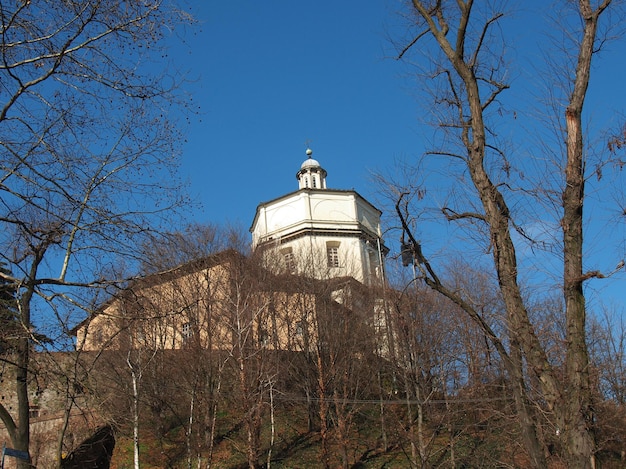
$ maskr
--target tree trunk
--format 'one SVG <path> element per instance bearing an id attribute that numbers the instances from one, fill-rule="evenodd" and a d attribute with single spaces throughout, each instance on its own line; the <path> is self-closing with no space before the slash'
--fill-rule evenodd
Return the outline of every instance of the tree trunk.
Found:
<path id="1" fill-rule="evenodd" d="M 270 442 L 267 457 L 267 463 L 266 468 L 270 469 L 271 465 L 271 459 L 275 438 L 275 418 L 274 411 L 275 413 L 274 404 L 274 399 L 273 382 L 272 377 L 268 379 L 270 406 L 270 423 L 271 427 Z"/>
<path id="2" fill-rule="evenodd" d="M 329 433 L 328 417 L 329 407 L 328 403 L 323 360 L 320 352 L 318 348 L 317 360 L 318 386 L 319 408 L 320 427 L 321 451 L 321 461 L 324 468 L 329 469 L 330 467 L 330 454 L 328 445 L 329 443 Z"/>
<path id="3" fill-rule="evenodd" d="M 192 463 L 193 453 L 192 442 L 194 422 L 195 403 L 196 399 L 196 394 L 195 383 L 191 393 L 189 407 L 189 415 L 187 424 L 186 435 L 186 442 L 187 464 L 187 468 L 190 469 L 192 468 Z"/>
<path id="4" fill-rule="evenodd" d="M 17 345 L 16 389 L 18 404 L 18 424 L 14 435 L 10 435 L 14 448 L 22 451 L 29 452 L 30 440 L 30 405 L 28 391 L 28 377 L 30 365 L 31 303 L 34 292 L 34 286 L 28 285 L 19 301 L 19 312 L 22 329 Z M 36 273 L 46 248 L 36 249 L 36 256 L 31 267 L 30 274 L 31 278 L 36 278 Z M 27 469 L 31 467 L 30 461 L 17 460 L 17 469 Z"/>
<path id="5" fill-rule="evenodd" d="M 563 290 L 566 312 L 566 382 L 568 398 L 564 405 L 561 416 L 565 434 L 568 465 L 572 468 L 589 468 L 594 466 L 593 456 L 595 448 L 595 440 L 592 429 L 593 421 L 592 400 L 589 376 L 589 356 L 586 339 L 586 309 L 583 283 L 586 277 L 583 273 L 583 207 L 585 194 L 584 187 L 585 182 L 583 148 L 582 110 L 589 82 L 591 62 L 593 54 L 599 16 L 612 0 L 605 0 L 597 10 L 592 10 L 589 0 L 582 0 L 579 4 L 580 14 L 584 22 L 583 36 L 578 53 L 578 60 L 573 91 L 565 113 L 567 158 L 565 173 L 565 183 L 562 196 L 563 210 L 562 222 L 564 263 Z"/>
<path id="6" fill-rule="evenodd" d="M 140 469 L 139 452 L 139 389 L 138 384 L 140 377 L 136 370 L 134 365 L 131 360 L 129 351 L 127 359 L 127 363 L 131 373 L 132 395 L 132 408 L 131 408 L 133 424 L 133 465 L 134 469 Z"/>
<path id="7" fill-rule="evenodd" d="M 28 374 L 30 354 L 30 345 L 28 337 L 18 339 L 17 352 L 16 385 L 16 390 L 18 402 L 18 422 L 15 435 L 11 436 L 12 442 L 15 449 L 22 451 L 28 452 L 30 443 L 30 409 L 28 391 Z M 18 469 L 26 469 L 30 467 L 30 462 L 19 460 L 17 464 Z M 24 325 L 30 323 L 22 321 Z"/>
<path id="8" fill-rule="evenodd" d="M 495 334 L 477 312 L 459 295 L 443 286 L 419 248 L 416 258 L 429 286 L 443 293 L 468 312 L 485 331 L 497 348 L 505 363 L 511 381 L 525 445 L 534 466 L 544 468 L 546 463 L 538 433 L 539 417 L 534 415 L 526 381 L 529 375 L 536 377 L 548 415 L 554 416 L 561 436 L 562 454 L 569 468 L 594 468 L 595 438 L 593 428 L 594 418 L 589 370 L 589 355 L 586 338 L 586 305 L 583 288 L 585 280 L 599 275 L 595 273 L 585 273 L 583 269 L 583 210 L 585 195 L 585 168 L 582 119 L 583 107 L 589 83 L 592 58 L 597 44 L 598 19 L 613 1 L 609 0 L 567 2 L 577 7 L 583 30 L 563 31 L 570 38 L 581 38 L 573 57 L 577 59 L 575 77 L 564 71 L 563 81 L 572 86 L 565 114 L 565 132 L 566 158 L 561 196 L 562 210 L 563 273 L 562 282 L 565 311 L 564 375 L 553 367 L 530 319 L 518 282 L 518 263 L 511 233 L 515 225 L 501 188 L 508 185 L 504 181 L 491 181 L 496 173 L 485 162 L 486 148 L 498 150 L 488 138 L 493 132 L 487 133 L 483 113 L 508 86 L 502 82 L 506 75 L 497 73 L 504 59 L 496 54 L 497 59 L 489 64 L 489 47 L 484 42 L 490 28 L 503 14 L 493 9 L 482 23 L 470 22 L 472 8 L 480 3 L 467 0 L 452 2 L 429 2 L 411 0 L 424 28 L 413 44 L 429 31 L 447 62 L 437 64 L 442 76 L 447 76 L 449 89 L 442 102 L 457 114 L 444 125 L 456 130 L 465 152 L 439 153 L 457 156 L 464 161 L 481 204 L 482 212 L 461 213 L 451 212 L 450 220 L 467 219 L 484 223 L 489 230 L 489 245 L 507 315 L 507 336 Z M 566 19 L 562 23 L 563 29 L 577 24 Z M 474 31 L 482 31 L 482 36 L 470 36 Z"/>

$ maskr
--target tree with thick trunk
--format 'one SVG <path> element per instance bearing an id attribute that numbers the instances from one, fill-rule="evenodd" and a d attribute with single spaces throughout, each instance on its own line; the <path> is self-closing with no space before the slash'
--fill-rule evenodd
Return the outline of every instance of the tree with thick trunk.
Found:
<path id="1" fill-rule="evenodd" d="M 475 195 L 476 205 L 470 210 L 460 210 L 446 204 L 441 209 L 448 222 L 466 222 L 475 229 L 476 237 L 485 234 L 485 248 L 491 255 L 506 315 L 505 331 L 496 330 L 464 296 L 439 276 L 433 262 L 426 256 L 414 232 L 409 206 L 413 191 L 397 188 L 396 212 L 400 218 L 417 266 L 426 283 L 455 302 L 481 327 L 501 357 L 510 381 L 524 443 L 532 467 L 546 467 L 546 448 L 541 438 L 542 412 L 548 415 L 562 443 L 562 456 L 570 467 L 593 467 L 596 447 L 594 439 L 592 397 L 586 336 L 586 309 L 583 285 L 586 280 L 602 274 L 583 272 L 583 205 L 585 201 L 585 165 L 582 122 L 583 106 L 589 83 L 592 58 L 598 47 L 598 25 L 613 1 L 579 0 L 576 11 L 582 25 L 577 46 L 577 63 L 573 76 L 565 76 L 573 84 L 564 111 L 565 160 L 560 188 L 563 269 L 562 280 L 566 334 L 562 367 L 550 360 L 528 310 L 527 298 L 520 284 L 520 263 L 513 237 L 530 237 L 522 229 L 511 208 L 511 183 L 493 169 L 498 166 L 506 176 L 512 171 L 506 151 L 500 148 L 491 112 L 495 107 L 501 113 L 499 101 L 510 85 L 506 81 L 504 44 L 500 53 L 491 41 L 504 14 L 485 5 L 475 5 L 473 0 L 429 1 L 412 0 L 412 7 L 419 30 L 415 39 L 401 51 L 400 57 L 406 56 L 415 44 L 431 41 L 420 51 L 431 57 L 436 71 L 430 76 L 444 84 L 434 95 L 440 110 L 439 123 L 446 132 L 458 139 L 454 147 L 438 149 L 429 153 L 448 156 L 461 163 Z M 536 411 L 528 377 L 538 383 L 544 408 L 541 413 Z"/>

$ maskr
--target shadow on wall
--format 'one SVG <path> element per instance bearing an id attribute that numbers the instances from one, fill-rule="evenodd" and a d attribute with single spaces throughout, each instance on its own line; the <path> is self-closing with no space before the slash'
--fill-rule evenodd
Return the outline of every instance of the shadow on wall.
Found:
<path id="1" fill-rule="evenodd" d="M 61 469 L 109 469 L 112 456 L 115 445 L 115 435 L 112 427 L 108 425 L 98 429 L 92 436 L 81 443 L 75 450 L 62 460 Z"/>

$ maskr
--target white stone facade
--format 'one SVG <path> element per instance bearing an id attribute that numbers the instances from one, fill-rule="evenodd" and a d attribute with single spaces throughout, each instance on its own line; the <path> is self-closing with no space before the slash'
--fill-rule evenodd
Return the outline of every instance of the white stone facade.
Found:
<path id="1" fill-rule="evenodd" d="M 326 172 L 310 155 L 296 175 L 299 183 L 299 190 L 259 205 L 251 228 L 253 249 L 264 249 L 269 263 L 273 262 L 276 269 L 281 269 L 321 279 L 349 276 L 367 284 L 381 284 L 384 279 L 383 259 L 386 252 L 380 229 L 380 211 L 353 190 L 326 189 Z"/>

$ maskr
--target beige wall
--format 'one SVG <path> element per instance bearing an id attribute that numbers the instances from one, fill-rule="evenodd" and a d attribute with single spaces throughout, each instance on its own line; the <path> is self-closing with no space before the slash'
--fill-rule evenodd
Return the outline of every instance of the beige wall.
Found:
<path id="1" fill-rule="evenodd" d="M 315 309 L 314 295 L 308 293 L 281 291 L 278 284 L 265 282 L 253 275 L 249 278 L 233 275 L 233 268 L 228 262 L 179 275 L 161 274 L 137 283 L 111 301 L 96 315 L 77 329 L 77 348 L 86 351 L 93 351 L 105 349 L 130 349 L 144 347 L 151 349 L 178 349 L 191 345 L 215 349 L 228 350 L 235 346 L 241 334 L 246 334 L 244 340 L 273 349 L 288 350 L 302 350 L 307 338 L 311 338 L 312 334 L 310 313 Z"/>

